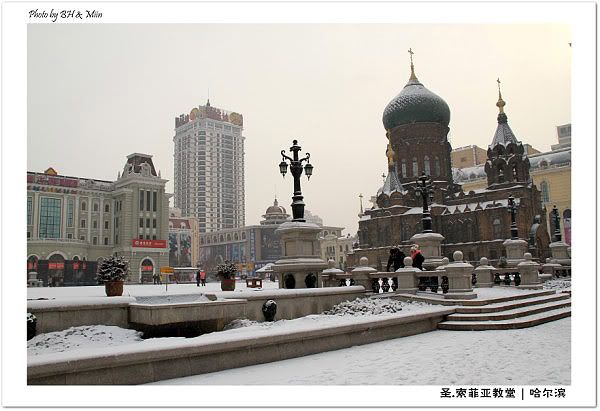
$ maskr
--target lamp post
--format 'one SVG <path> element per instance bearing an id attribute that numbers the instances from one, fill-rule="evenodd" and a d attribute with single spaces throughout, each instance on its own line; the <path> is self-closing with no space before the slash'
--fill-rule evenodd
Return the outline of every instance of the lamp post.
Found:
<path id="1" fill-rule="evenodd" d="M 560 242 L 562 238 L 560 228 L 560 217 L 559 212 L 556 206 L 555 204 L 551 212 L 554 225 L 554 241 L 556 242 Z"/>
<path id="2" fill-rule="evenodd" d="M 511 217 L 511 239 L 515 240 L 519 238 L 518 235 L 518 231 L 516 221 L 516 212 L 518 207 L 515 203 L 514 201 L 514 197 L 511 195 L 509 195 L 508 200 L 508 205 L 507 207 L 510 213 Z"/>
<path id="3" fill-rule="evenodd" d="M 422 223 L 423 233 L 429 233 L 433 232 L 432 227 L 432 221 L 430 212 L 428 206 L 428 201 L 433 201 L 433 187 L 430 180 L 428 176 L 423 172 L 421 176 L 416 180 L 416 185 L 415 192 L 417 196 L 421 196 L 423 203 Z"/>
<path id="4" fill-rule="evenodd" d="M 280 171 L 284 178 L 287 171 L 288 164 L 285 160 L 289 160 L 290 164 L 290 170 L 294 179 L 294 192 L 292 206 L 293 222 L 305 222 L 304 215 L 304 209 L 305 205 L 301 191 L 300 180 L 303 169 L 308 179 L 310 179 L 314 167 L 309 162 L 310 158 L 310 154 L 306 152 L 306 157 L 300 159 L 298 153 L 301 149 L 297 140 L 293 140 L 293 144 L 290 150 L 292 153 L 292 157 L 286 156 L 285 150 L 281 150 L 282 160 L 279 166 Z M 306 165 L 302 166 L 302 162 L 307 161 Z"/>

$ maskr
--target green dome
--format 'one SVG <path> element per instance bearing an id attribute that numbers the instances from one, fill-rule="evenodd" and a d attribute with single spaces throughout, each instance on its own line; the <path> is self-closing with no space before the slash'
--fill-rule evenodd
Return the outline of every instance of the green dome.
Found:
<path id="1" fill-rule="evenodd" d="M 450 120 L 450 111 L 446 102 L 440 97 L 426 88 L 415 78 L 411 78 L 403 89 L 386 107 L 383 114 L 383 123 L 386 130 L 390 130 L 398 126 L 411 123 L 430 122 L 440 123 L 447 127 Z"/>

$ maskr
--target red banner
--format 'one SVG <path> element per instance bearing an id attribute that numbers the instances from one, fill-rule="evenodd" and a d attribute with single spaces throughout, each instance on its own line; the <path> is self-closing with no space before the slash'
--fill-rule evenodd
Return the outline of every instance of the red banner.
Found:
<path id="1" fill-rule="evenodd" d="M 33 264 L 32 262 L 28 262 L 27 265 L 27 269 L 29 270 L 33 269 Z"/>
<path id="2" fill-rule="evenodd" d="M 64 262 L 51 262 L 48 264 L 48 268 L 51 269 L 64 269 Z"/>
<path id="3" fill-rule="evenodd" d="M 74 270 L 78 270 L 80 266 L 79 262 L 73 262 L 73 268 Z"/>
<path id="4" fill-rule="evenodd" d="M 149 265 L 151 266 L 142 266 L 142 271 L 153 271 L 153 266 Z"/>
<path id="5" fill-rule="evenodd" d="M 167 247 L 166 240 L 152 240 L 136 239 L 132 239 L 132 245 L 133 247 L 154 248 L 165 248 Z"/>

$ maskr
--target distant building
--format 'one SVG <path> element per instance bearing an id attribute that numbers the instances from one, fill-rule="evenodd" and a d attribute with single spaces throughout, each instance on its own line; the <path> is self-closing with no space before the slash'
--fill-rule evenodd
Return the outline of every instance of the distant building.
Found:
<path id="1" fill-rule="evenodd" d="M 109 181 L 59 175 L 52 167 L 43 173 L 27 172 L 27 272 L 35 270 L 45 286 L 89 285 L 96 284 L 95 277 L 98 263 L 104 258 L 113 255 L 122 256 L 130 262 L 130 282 L 151 281 L 152 275 L 168 264 L 167 234 L 169 194 L 165 192 L 165 181 L 156 171 L 151 155 L 135 153 L 128 156 L 123 171 L 114 182 Z"/>
<path id="2" fill-rule="evenodd" d="M 565 148 L 571 148 L 571 124 L 560 125 L 562 126 L 557 126 L 558 144 L 550 146 L 553 151 Z"/>
<path id="3" fill-rule="evenodd" d="M 336 266 L 340 269 L 345 269 L 348 255 L 353 249 L 353 245 L 357 242 L 358 238 L 357 236 L 350 236 L 350 233 L 346 236 L 339 236 L 335 234 L 328 234 L 319 238 L 319 242 L 321 247 L 321 258 L 326 261 L 332 259 L 336 262 Z"/>
<path id="4" fill-rule="evenodd" d="M 285 208 L 279 205 L 276 198 L 273 204 L 267 208 L 260 224 L 233 229 L 227 229 L 209 233 L 200 233 L 199 256 L 199 264 L 209 272 L 215 273 L 216 265 L 226 260 L 231 261 L 239 265 L 240 272 L 245 272 L 249 274 L 269 263 L 273 263 L 282 257 L 282 251 L 278 236 L 275 232 L 279 225 L 291 219 Z M 323 230 L 318 234 L 322 237 L 332 234 L 337 237 L 341 236 L 342 227 L 323 226 L 322 219 L 305 209 L 305 217 L 321 226 Z"/>
<path id="5" fill-rule="evenodd" d="M 243 227 L 245 223 L 244 194 L 244 155 L 243 118 L 241 114 L 213 107 L 208 100 L 206 105 L 195 107 L 188 113 L 175 118 L 174 154 L 174 166 L 175 172 L 174 185 L 175 197 L 174 206 L 182 210 L 182 215 L 197 218 L 199 231 L 203 233 Z"/>
<path id="6" fill-rule="evenodd" d="M 172 267 L 196 267 L 198 260 L 198 244 L 199 236 L 197 220 L 193 217 L 182 217 L 180 209 L 171 208 L 169 219 L 169 265 Z"/>
<path id="7" fill-rule="evenodd" d="M 487 151 L 475 145 L 471 145 L 451 150 L 451 157 L 452 167 L 461 169 L 463 168 L 472 167 L 476 165 L 484 164 L 487 159 Z"/>

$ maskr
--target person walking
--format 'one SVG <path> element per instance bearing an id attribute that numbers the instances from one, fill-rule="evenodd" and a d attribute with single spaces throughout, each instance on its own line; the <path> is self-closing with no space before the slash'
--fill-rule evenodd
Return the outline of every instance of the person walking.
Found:
<path id="1" fill-rule="evenodd" d="M 419 245 L 415 244 L 411 247 L 411 257 L 413 261 L 412 266 L 419 269 L 419 270 L 423 271 L 423 263 L 425 259 L 420 250 Z"/>
<path id="2" fill-rule="evenodd" d="M 199 288 L 200 284 L 200 275 L 201 271 L 199 268 L 196 273 L 196 284 Z"/>
<path id="3" fill-rule="evenodd" d="M 201 270 L 200 273 L 200 279 L 202 286 L 206 286 L 206 272 L 203 270 Z"/>

